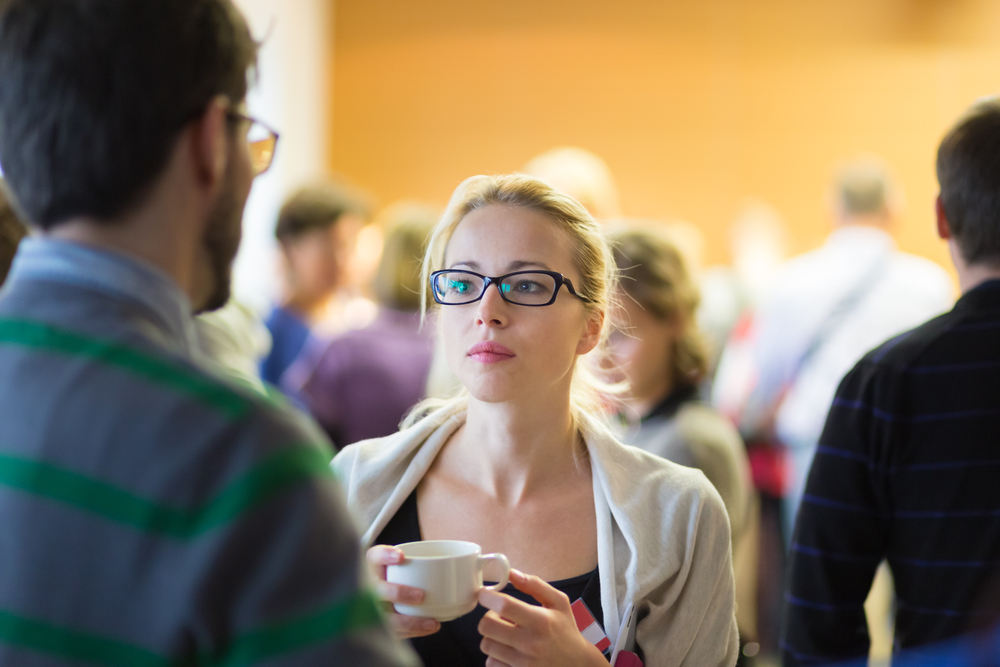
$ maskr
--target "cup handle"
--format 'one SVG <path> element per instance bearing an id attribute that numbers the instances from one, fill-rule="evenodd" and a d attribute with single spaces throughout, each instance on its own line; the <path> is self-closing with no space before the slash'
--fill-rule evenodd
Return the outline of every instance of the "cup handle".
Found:
<path id="1" fill-rule="evenodd" d="M 500 553 L 492 553 L 479 557 L 480 572 L 487 562 L 491 560 L 499 562 L 503 568 L 503 574 L 500 580 L 497 584 L 490 586 L 484 586 L 485 590 L 498 591 L 506 587 L 509 581 L 510 564 L 506 556 Z"/>

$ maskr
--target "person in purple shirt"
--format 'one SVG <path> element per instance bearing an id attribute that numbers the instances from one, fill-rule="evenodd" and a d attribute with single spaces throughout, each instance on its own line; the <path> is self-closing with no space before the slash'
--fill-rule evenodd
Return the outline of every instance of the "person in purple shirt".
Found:
<path id="1" fill-rule="evenodd" d="M 419 312 L 420 261 L 427 237 L 436 220 L 436 212 L 420 205 L 398 205 L 388 210 L 385 245 L 373 285 L 379 308 L 376 320 L 366 327 L 343 333 L 326 344 L 308 343 L 299 360 L 286 373 L 282 388 L 304 404 L 339 448 L 367 438 L 387 436 L 397 431 L 401 420 L 411 408 L 424 397 L 433 349 L 432 325 L 421 328 Z"/>

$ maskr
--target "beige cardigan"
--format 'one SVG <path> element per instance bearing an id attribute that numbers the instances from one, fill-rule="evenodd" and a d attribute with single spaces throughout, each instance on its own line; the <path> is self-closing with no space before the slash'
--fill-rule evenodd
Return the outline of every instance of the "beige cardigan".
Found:
<path id="1" fill-rule="evenodd" d="M 635 640 L 647 667 L 732 667 L 738 656 L 738 633 L 734 615 L 734 590 L 728 519 L 720 496 L 700 471 L 685 468 L 614 440 L 599 424 L 587 420 L 580 426 L 592 466 L 598 537 L 598 561 L 605 631 L 614 643 L 627 604 L 634 601 L 639 614 Z M 337 454 L 332 464 L 346 492 L 349 507 L 361 523 L 363 545 L 368 548 L 420 482 L 444 444 L 465 420 L 465 410 L 444 408 L 395 435 L 353 444 Z"/>

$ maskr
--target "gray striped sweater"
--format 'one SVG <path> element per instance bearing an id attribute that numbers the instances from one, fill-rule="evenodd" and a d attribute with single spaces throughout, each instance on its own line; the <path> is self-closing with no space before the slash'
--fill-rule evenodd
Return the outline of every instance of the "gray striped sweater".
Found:
<path id="1" fill-rule="evenodd" d="M 411 665 L 414 658 L 389 635 L 365 577 L 355 531 L 328 465 L 332 453 L 323 436 L 299 413 L 211 377 L 195 363 L 188 303 L 174 283 L 151 267 L 124 257 L 50 240 L 28 239 L 0 296 L 0 665 L 24 667 L 89 664 L 146 667 L 185 665 Z"/>

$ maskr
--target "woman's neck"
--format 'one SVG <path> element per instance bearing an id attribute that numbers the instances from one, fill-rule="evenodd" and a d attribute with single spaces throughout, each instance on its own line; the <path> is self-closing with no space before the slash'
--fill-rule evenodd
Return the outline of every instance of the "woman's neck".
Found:
<path id="1" fill-rule="evenodd" d="M 495 496 L 499 503 L 510 506 L 518 504 L 526 497 L 562 484 L 569 478 L 581 474 L 582 442 L 571 416 L 569 403 L 557 406 L 534 402 L 490 404 L 470 399 L 466 423 L 449 444 L 450 453 L 465 479 Z"/>
<path id="2" fill-rule="evenodd" d="M 664 378 L 662 382 L 646 391 L 637 394 L 633 391 L 622 398 L 622 413 L 629 424 L 637 423 L 651 412 L 674 391 L 675 387 L 673 382 L 668 374 L 664 374 Z"/>

